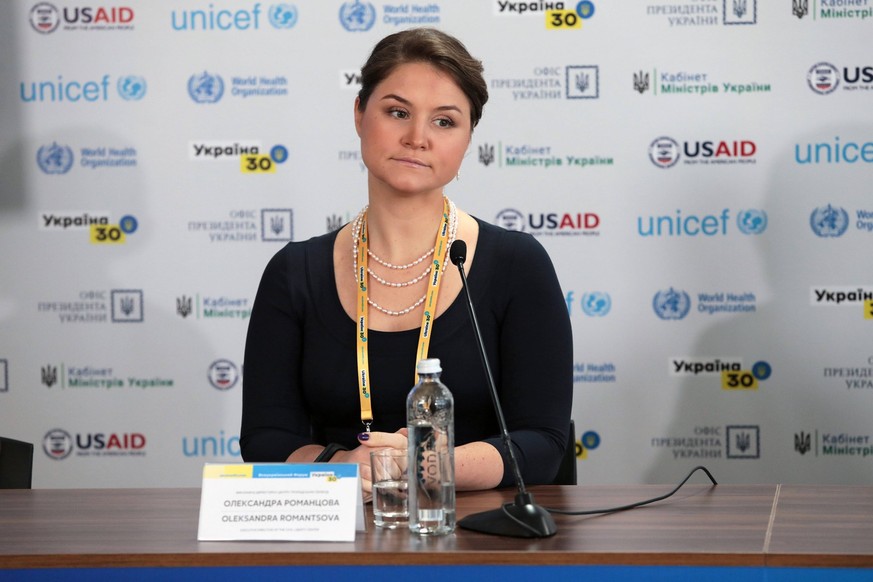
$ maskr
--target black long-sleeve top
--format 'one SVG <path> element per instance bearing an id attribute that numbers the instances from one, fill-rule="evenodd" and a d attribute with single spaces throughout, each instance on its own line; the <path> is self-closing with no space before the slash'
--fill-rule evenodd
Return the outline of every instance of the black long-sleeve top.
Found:
<path id="1" fill-rule="evenodd" d="M 358 397 L 355 323 L 345 312 L 337 295 L 333 262 L 335 232 L 285 246 L 268 263 L 259 286 L 248 329 L 244 363 L 241 451 L 246 462 L 282 462 L 296 449 L 307 444 L 336 442 L 351 448 L 358 446 L 356 435 L 363 431 Z M 572 333 L 564 297 L 552 263 L 542 245 L 528 234 L 505 230 L 477 219 L 480 227 L 475 259 L 468 275 L 469 288 L 516 455 L 526 484 L 547 483 L 554 477 L 566 445 L 572 401 Z M 442 377 L 455 399 L 455 445 L 478 441 L 491 442 L 504 458 L 503 487 L 515 482 L 497 423 L 463 292 L 435 322 L 428 356 L 441 359 Z M 405 412 L 406 397 L 414 382 L 419 329 L 396 332 L 368 331 L 368 342 L 374 431 L 393 432 L 406 425 Z"/>

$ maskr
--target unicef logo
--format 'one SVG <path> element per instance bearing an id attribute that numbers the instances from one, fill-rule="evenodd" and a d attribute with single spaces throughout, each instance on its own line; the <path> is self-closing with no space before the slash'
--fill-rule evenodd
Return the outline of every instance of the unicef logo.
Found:
<path id="1" fill-rule="evenodd" d="M 657 167 L 666 169 L 672 167 L 679 161 L 680 155 L 680 151 L 679 144 L 671 138 L 667 137 L 659 137 L 652 142 L 649 147 L 649 155 L 650 159 Z"/>
<path id="2" fill-rule="evenodd" d="M 221 359 L 212 363 L 209 368 L 208 375 L 210 384 L 215 388 L 221 390 L 229 390 L 237 383 L 239 376 L 236 365 L 232 362 L 225 359 Z"/>
<path id="3" fill-rule="evenodd" d="M 224 82 L 220 76 L 210 74 L 205 71 L 202 73 L 192 75 L 188 82 L 188 91 L 190 96 L 196 103 L 203 104 L 209 104 L 218 102 L 222 98 L 224 91 Z"/>
<path id="4" fill-rule="evenodd" d="M 739 211 L 737 218 L 737 224 L 739 229 L 743 234 L 750 235 L 755 235 L 763 233 L 766 230 L 768 221 L 766 212 L 762 210 L 749 209 Z"/>
<path id="5" fill-rule="evenodd" d="M 525 229 L 524 217 L 522 213 L 513 209 L 505 209 L 498 213 L 495 221 L 497 225 L 509 230 L 523 232 Z"/>
<path id="6" fill-rule="evenodd" d="M 364 32 L 370 30 L 375 22 L 376 14 L 374 6 L 368 2 L 361 2 L 357 0 L 353 2 L 344 2 L 340 8 L 339 18 L 342 25 L 345 29 L 351 32 Z"/>
<path id="7" fill-rule="evenodd" d="M 40 147 L 37 152 L 36 160 L 39 167 L 45 174 L 65 174 L 71 169 L 73 162 L 73 153 L 70 147 L 65 145 L 60 145 L 54 142 L 50 145 Z"/>
<path id="8" fill-rule="evenodd" d="M 45 34 L 53 32 L 58 28 L 60 21 L 60 16 L 56 6 L 46 2 L 41 2 L 34 5 L 30 11 L 29 20 L 33 29 L 40 33 Z"/>
<path id="9" fill-rule="evenodd" d="M 689 312 L 691 303 L 689 295 L 684 291 L 678 291 L 671 287 L 667 290 L 658 291 L 655 295 L 653 301 L 653 309 L 658 317 L 665 320 L 679 320 L 684 318 Z"/>
<path id="10" fill-rule="evenodd" d="M 810 225 L 814 233 L 818 236 L 824 238 L 833 238 L 842 236 L 847 230 L 849 223 L 849 215 L 845 209 L 828 204 L 827 206 L 816 208 L 812 213 L 810 217 Z"/>
<path id="11" fill-rule="evenodd" d="M 298 13 L 297 8 L 293 5 L 282 3 L 284 4 L 276 4 L 271 6 L 268 14 L 270 24 L 277 29 L 288 29 L 292 28 L 296 25 L 298 18 Z"/>
<path id="12" fill-rule="evenodd" d="M 124 100 L 133 101 L 141 100 L 145 96 L 147 87 L 145 79 L 141 76 L 129 75 L 120 77 L 117 84 L 117 89 L 119 94 Z"/>
<path id="13" fill-rule="evenodd" d="M 73 440 L 70 434 L 61 429 L 53 429 L 46 434 L 43 440 L 43 449 L 47 456 L 54 460 L 60 460 L 64 459 L 70 455 L 73 449 Z"/>
<path id="14" fill-rule="evenodd" d="M 808 84 L 813 91 L 822 95 L 829 94 L 836 90 L 839 84 L 839 71 L 833 64 L 822 62 L 813 66 L 809 71 L 807 77 Z"/>
<path id="15" fill-rule="evenodd" d="M 611 309 L 611 298 L 608 293 L 598 292 L 591 292 L 583 294 L 581 305 L 584 313 L 589 316 L 596 317 L 601 317 L 607 315 Z"/>

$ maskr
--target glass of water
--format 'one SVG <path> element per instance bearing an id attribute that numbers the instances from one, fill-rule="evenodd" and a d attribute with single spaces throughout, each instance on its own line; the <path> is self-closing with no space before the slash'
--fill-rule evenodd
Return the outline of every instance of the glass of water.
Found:
<path id="1" fill-rule="evenodd" d="M 376 526 L 389 529 L 406 528 L 408 524 L 408 477 L 407 472 L 408 456 L 406 449 L 381 449 L 370 452 L 372 475 L 374 521 Z"/>

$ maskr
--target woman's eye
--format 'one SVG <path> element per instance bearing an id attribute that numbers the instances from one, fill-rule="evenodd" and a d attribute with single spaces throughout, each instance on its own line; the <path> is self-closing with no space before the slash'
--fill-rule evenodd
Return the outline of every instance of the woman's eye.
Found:
<path id="1" fill-rule="evenodd" d="M 389 115 L 396 118 L 401 119 L 405 119 L 408 117 L 408 113 L 405 111 L 401 109 L 393 109 L 389 110 Z"/>
<path id="2" fill-rule="evenodd" d="M 441 119 L 437 119 L 435 123 L 440 127 L 444 128 L 453 127 L 455 124 L 453 120 L 448 118 L 439 118 Z"/>

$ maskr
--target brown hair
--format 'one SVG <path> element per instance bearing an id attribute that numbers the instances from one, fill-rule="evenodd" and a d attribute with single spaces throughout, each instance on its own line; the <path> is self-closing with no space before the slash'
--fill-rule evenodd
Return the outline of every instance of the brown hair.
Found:
<path id="1" fill-rule="evenodd" d="M 378 42 L 361 71 L 362 86 L 359 92 L 359 111 L 364 110 L 375 87 L 391 74 L 397 66 L 413 62 L 425 62 L 450 75 L 469 100 L 471 108 L 471 128 L 477 125 L 482 115 L 483 108 L 488 99 L 487 85 L 483 77 L 483 67 L 481 61 L 473 58 L 462 43 L 452 36 L 433 28 L 415 28 L 392 34 Z"/>

